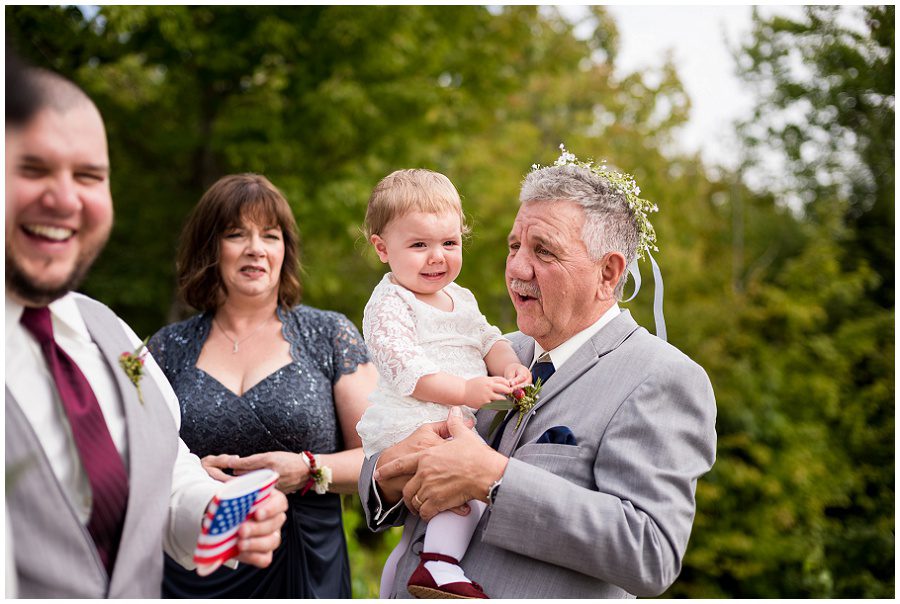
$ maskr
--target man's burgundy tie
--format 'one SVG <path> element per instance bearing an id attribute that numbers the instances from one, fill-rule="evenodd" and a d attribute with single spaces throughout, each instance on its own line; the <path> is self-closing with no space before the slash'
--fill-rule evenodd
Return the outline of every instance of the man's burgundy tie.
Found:
<path id="1" fill-rule="evenodd" d="M 87 527 L 107 571 L 111 574 L 119 545 L 128 497 L 128 479 L 122 459 L 113 442 L 96 398 L 88 382 L 71 357 L 55 342 L 49 309 L 45 308 L 25 308 L 20 322 L 40 343 L 48 368 L 53 377 L 71 428 L 76 447 L 89 480 L 92 496 L 92 507 Z"/>

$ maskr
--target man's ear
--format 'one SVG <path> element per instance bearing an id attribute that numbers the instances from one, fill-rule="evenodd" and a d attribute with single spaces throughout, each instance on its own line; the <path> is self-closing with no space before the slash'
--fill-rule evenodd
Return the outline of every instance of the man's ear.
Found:
<path id="1" fill-rule="evenodd" d="M 610 252 L 601 260 L 602 264 L 601 270 L 600 281 L 598 288 L 598 298 L 602 300 L 614 299 L 616 287 L 627 268 L 624 256 L 618 252 Z"/>
<path id="2" fill-rule="evenodd" d="M 382 263 L 388 263 L 388 255 L 386 245 L 383 239 L 377 234 L 373 234 L 370 238 L 370 241 L 374 247 L 377 254 Z"/>

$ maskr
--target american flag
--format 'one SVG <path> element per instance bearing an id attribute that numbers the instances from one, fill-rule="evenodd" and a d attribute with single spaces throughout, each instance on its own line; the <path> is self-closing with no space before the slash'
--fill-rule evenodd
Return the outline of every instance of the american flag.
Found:
<path id="1" fill-rule="evenodd" d="M 196 545 L 193 560 L 198 565 L 197 572 L 202 576 L 209 574 L 230 559 L 237 556 L 238 529 L 247 517 L 254 512 L 269 495 L 278 478 L 278 474 L 268 470 L 258 470 L 230 481 L 220 494 L 214 497 L 208 507 L 202 523 L 202 529 Z"/>

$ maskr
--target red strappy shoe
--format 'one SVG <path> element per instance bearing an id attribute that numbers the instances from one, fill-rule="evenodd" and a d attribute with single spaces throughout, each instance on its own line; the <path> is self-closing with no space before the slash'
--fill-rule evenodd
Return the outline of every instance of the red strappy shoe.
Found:
<path id="1" fill-rule="evenodd" d="M 429 561 L 441 561 L 459 565 L 459 561 L 451 557 L 440 554 L 421 552 L 420 557 L 420 563 L 413 573 L 407 585 L 409 593 L 417 598 L 438 599 L 489 599 L 479 584 L 472 582 L 455 582 L 438 586 L 430 573 L 425 567 L 425 563 Z"/>

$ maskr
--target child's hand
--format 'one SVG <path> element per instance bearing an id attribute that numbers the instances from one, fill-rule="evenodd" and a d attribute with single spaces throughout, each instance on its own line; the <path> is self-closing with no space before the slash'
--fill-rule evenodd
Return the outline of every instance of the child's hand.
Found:
<path id="1" fill-rule="evenodd" d="M 508 381 L 511 389 L 519 388 L 531 383 L 532 379 L 531 373 L 528 368 L 521 364 L 517 363 L 512 363 L 505 368 L 504 376 Z"/>
<path id="2" fill-rule="evenodd" d="M 508 380 L 502 377 L 486 376 L 467 380 L 465 384 L 465 404 L 475 409 L 479 409 L 486 404 L 493 401 L 505 400 L 505 395 L 511 392 Z"/>

